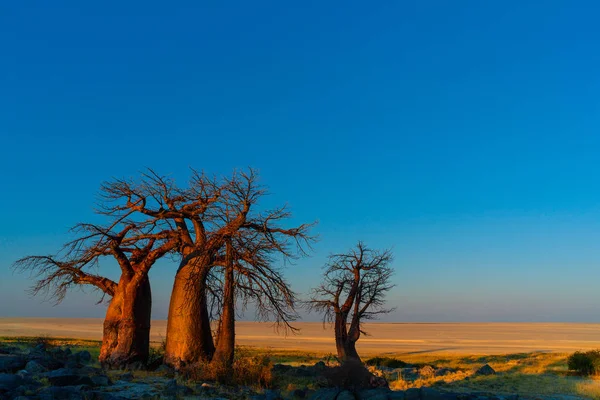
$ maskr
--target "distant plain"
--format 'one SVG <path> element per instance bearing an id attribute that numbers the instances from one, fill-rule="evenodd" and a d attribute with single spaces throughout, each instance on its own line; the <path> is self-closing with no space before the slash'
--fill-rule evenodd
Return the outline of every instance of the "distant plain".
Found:
<path id="1" fill-rule="evenodd" d="M 365 330 L 370 335 L 361 337 L 358 343 L 359 352 L 364 355 L 455 354 L 500 354 L 534 352 L 555 352 L 564 353 L 580 350 L 600 348 L 600 324 L 580 323 L 371 323 L 365 325 Z M 238 345 L 277 350 L 298 350 L 319 353 L 331 353 L 335 351 L 333 333 L 329 327 L 317 322 L 300 322 L 294 325 L 301 330 L 296 334 L 278 333 L 270 323 L 239 321 L 236 326 L 237 334 L 236 339 Z M 102 319 L 88 318 L 0 318 L 0 336 L 40 336 L 100 340 L 102 335 Z M 166 337 L 166 320 L 154 320 L 152 324 L 151 341 L 159 343 Z"/>

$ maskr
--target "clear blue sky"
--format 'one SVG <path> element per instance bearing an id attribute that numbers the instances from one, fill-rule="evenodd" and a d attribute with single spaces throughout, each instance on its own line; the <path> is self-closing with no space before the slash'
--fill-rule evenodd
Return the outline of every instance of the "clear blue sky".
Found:
<path id="1" fill-rule="evenodd" d="M 184 180 L 189 166 L 222 175 L 246 165 L 256 167 L 273 193 L 269 201 L 290 204 L 298 221 L 320 220 L 314 255 L 286 271 L 299 293 L 316 284 L 326 254 L 345 250 L 360 239 L 373 247 L 394 247 L 397 286 L 389 301 L 399 309 L 388 319 L 408 321 L 600 321 L 600 195 L 598 154 L 600 150 L 600 41 L 599 8 L 595 2 L 516 1 L 248 2 L 132 2 L 39 2 L 15 1 L 0 4 L 0 316 L 103 316 L 103 307 L 94 305 L 96 296 L 75 292 L 57 308 L 26 296 L 27 277 L 11 273 L 9 265 L 23 255 L 50 253 L 70 237 L 65 233 L 72 224 L 93 218 L 92 209 L 99 184 L 108 178 L 133 176 L 147 166 Z M 154 318 L 165 318 L 174 266 L 164 261 L 153 270 Z"/>

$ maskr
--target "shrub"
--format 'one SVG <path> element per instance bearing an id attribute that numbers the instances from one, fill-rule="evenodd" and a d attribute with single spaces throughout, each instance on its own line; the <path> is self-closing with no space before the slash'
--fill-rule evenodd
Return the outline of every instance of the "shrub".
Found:
<path id="1" fill-rule="evenodd" d="M 232 366 L 230 367 L 223 364 L 215 363 L 202 362 L 187 366 L 181 370 L 183 377 L 193 381 L 212 381 L 227 385 L 242 386 L 252 386 L 262 388 L 271 388 L 273 379 L 271 370 L 273 365 L 270 358 L 265 355 L 259 355 L 251 357 L 242 355 L 236 357 Z"/>
<path id="2" fill-rule="evenodd" d="M 166 350 L 166 341 L 164 338 L 157 347 L 150 347 L 148 361 L 148 365 L 156 365 L 156 367 L 163 363 L 164 357 Z"/>
<path id="3" fill-rule="evenodd" d="M 394 358 L 384 357 L 375 357 L 366 361 L 365 364 L 371 366 L 382 366 L 392 368 L 403 368 L 408 364 L 400 360 Z"/>
<path id="4" fill-rule="evenodd" d="M 579 374 L 586 376 L 593 375 L 600 375 L 600 350 L 592 350 L 585 352 L 576 352 L 568 357 L 568 366 L 569 370 L 575 371 Z"/>
<path id="5" fill-rule="evenodd" d="M 339 366 L 327 369 L 324 373 L 329 385 L 335 387 L 342 388 L 355 391 L 367 388 L 384 387 L 388 386 L 387 382 L 384 377 L 376 376 L 371 372 L 358 360 L 348 360 Z"/>

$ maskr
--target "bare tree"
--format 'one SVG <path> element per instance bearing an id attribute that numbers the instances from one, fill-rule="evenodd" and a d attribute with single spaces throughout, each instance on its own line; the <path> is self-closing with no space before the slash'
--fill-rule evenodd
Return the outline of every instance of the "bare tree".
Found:
<path id="1" fill-rule="evenodd" d="M 59 303 L 63 300 L 69 288 L 80 285 L 90 285 L 111 298 L 108 305 L 104 325 L 100 361 L 104 365 L 122 367 L 135 362 L 147 363 L 148 358 L 151 315 L 151 294 L 148 272 L 157 260 L 178 247 L 178 237 L 171 234 L 169 230 L 155 232 L 157 225 L 152 221 L 134 222 L 128 214 L 114 220 L 108 227 L 91 224 L 78 224 L 71 230 L 77 235 L 76 239 L 66 244 L 58 255 L 46 256 L 29 256 L 16 261 L 14 266 L 17 270 L 29 272 L 37 279 L 31 290 L 33 294 L 44 293 Z M 115 282 L 96 273 L 101 260 L 106 257 L 112 257 L 118 262 L 121 272 L 119 281 Z"/>
<path id="2" fill-rule="evenodd" d="M 362 328 L 362 321 L 372 319 L 382 314 L 390 312 L 394 309 L 385 308 L 385 294 L 395 286 L 389 282 L 394 270 L 389 265 L 392 260 L 392 254 L 390 250 L 379 251 L 370 249 L 360 241 L 355 248 L 344 254 L 335 254 L 330 256 L 325 268 L 322 284 L 313 290 L 309 305 L 310 309 L 324 313 L 324 323 L 333 321 L 338 358 L 343 361 L 354 360 L 361 360 L 356 350 L 356 343 L 359 339 L 361 334 L 366 334 Z"/>
<path id="3" fill-rule="evenodd" d="M 291 324 L 298 317 L 295 310 L 296 296 L 283 276 L 281 269 L 276 266 L 281 260 L 276 258 L 281 255 L 279 248 L 270 240 L 265 239 L 264 235 L 257 231 L 240 229 L 236 236 L 227 242 L 225 262 L 223 264 L 223 306 L 216 335 L 216 350 L 211 362 L 226 367 L 230 367 L 233 361 L 235 345 L 235 327 L 236 305 L 240 311 L 245 311 L 250 307 L 254 309 L 259 320 L 274 322 L 276 328 L 281 328 L 287 331 L 297 331 Z"/>
<path id="4" fill-rule="evenodd" d="M 313 224 L 303 224 L 297 227 L 284 229 L 279 224 L 291 216 L 285 207 L 265 212 L 255 211 L 258 202 L 267 192 L 257 181 L 258 177 L 254 170 L 248 172 L 234 173 L 231 177 L 218 179 L 193 171 L 188 187 L 184 189 L 177 187 L 173 180 L 149 171 L 140 182 L 115 181 L 105 187 L 113 200 L 123 205 L 118 212 L 125 213 L 132 212 L 168 223 L 179 236 L 181 261 L 175 277 L 170 303 L 167 329 L 165 362 L 176 367 L 202 360 L 207 361 L 212 359 L 216 349 L 211 326 L 211 302 L 212 297 L 211 277 L 215 276 L 215 268 L 223 268 L 221 313 L 219 335 L 231 334 L 235 316 L 231 311 L 236 296 L 232 287 L 236 276 L 240 277 L 243 265 L 263 266 L 266 259 L 250 256 L 257 243 L 268 244 L 270 253 L 276 253 L 286 260 L 298 254 L 303 254 L 312 239 L 307 232 Z M 283 313 L 275 319 L 279 321 L 288 321 L 288 308 L 277 305 L 270 309 Z M 258 293 L 256 279 L 242 292 L 255 297 Z M 219 351 L 219 359 L 230 360 L 230 345 Z M 267 270 L 253 269 L 255 278 Z M 220 339 L 221 345 L 232 342 L 230 338 Z M 254 240 L 246 240 L 250 237 L 247 232 L 254 232 Z M 267 302 L 276 299 L 266 297 Z"/>

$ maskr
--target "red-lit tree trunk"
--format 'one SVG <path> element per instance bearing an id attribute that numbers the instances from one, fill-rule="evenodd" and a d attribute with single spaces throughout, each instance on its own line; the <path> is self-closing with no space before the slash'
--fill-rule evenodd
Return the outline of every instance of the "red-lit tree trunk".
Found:
<path id="1" fill-rule="evenodd" d="M 100 355 L 101 364 L 115 368 L 121 368 L 136 362 L 147 364 L 149 353 L 151 314 L 151 293 L 150 284 L 147 274 L 138 272 L 132 276 L 125 274 L 121 277 L 116 291 L 108 307 L 104 327 L 103 342 Z"/>
<path id="2" fill-rule="evenodd" d="M 360 336 L 360 331 L 356 329 L 352 329 L 348 330 L 348 326 L 347 322 L 348 314 L 342 311 L 335 314 L 334 330 L 337 354 L 340 361 L 356 360 L 361 361 L 356 349 L 356 343 Z"/>
<path id="3" fill-rule="evenodd" d="M 165 363 L 176 368 L 203 360 L 208 361 L 212 358 L 215 350 L 212 334 L 208 309 L 207 286 L 207 281 L 209 270 L 209 260 L 202 256 L 191 260 L 180 267 L 176 275 L 170 301 L 166 340 Z"/>
<path id="4" fill-rule="evenodd" d="M 226 263 L 224 269 L 223 308 L 218 331 L 217 345 L 214 356 L 211 363 L 227 367 L 231 367 L 234 359 L 235 345 L 235 304 L 233 255 L 230 242 L 227 245 L 227 252 Z"/>

